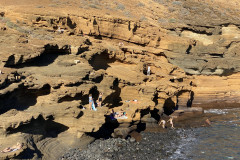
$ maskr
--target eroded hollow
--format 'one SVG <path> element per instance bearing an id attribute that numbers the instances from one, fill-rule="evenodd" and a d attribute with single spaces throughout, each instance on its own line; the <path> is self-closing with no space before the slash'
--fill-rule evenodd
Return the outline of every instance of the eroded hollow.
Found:
<path id="1" fill-rule="evenodd" d="M 36 119 L 32 118 L 28 124 L 24 124 L 15 129 L 9 128 L 7 130 L 8 134 L 11 134 L 19 132 L 24 133 L 35 135 L 41 135 L 45 137 L 43 138 L 49 137 L 53 138 L 57 137 L 60 133 L 64 132 L 70 128 L 64 125 L 53 121 L 53 117 L 51 115 L 46 121 L 41 114 Z"/>
<path id="2" fill-rule="evenodd" d="M 20 68 L 28 67 L 32 66 L 36 66 L 40 67 L 43 66 L 47 66 L 51 64 L 55 61 L 58 56 L 68 54 L 70 54 L 70 49 L 68 45 L 64 46 L 61 48 L 60 49 L 58 45 L 52 45 L 48 44 L 44 46 L 44 50 L 41 54 L 40 56 L 30 59 L 23 63 L 23 61 L 20 57 L 20 61 L 19 59 L 17 63 L 14 56 L 10 56 L 5 65 L 5 67 Z"/>
<path id="3" fill-rule="evenodd" d="M 37 102 L 37 97 L 50 94 L 50 90 L 51 88 L 49 84 L 45 84 L 41 89 L 37 90 L 38 89 L 29 89 L 26 87 L 22 85 L 17 89 L 12 92 L 10 92 L 6 94 L 0 96 L 0 114 L 2 114 L 12 109 L 20 110 L 21 111 L 26 109 L 30 106 L 34 106 Z"/>
<path id="4" fill-rule="evenodd" d="M 107 139 L 112 137 L 112 133 L 114 133 L 114 129 L 118 128 L 119 126 L 119 124 L 117 120 L 114 120 L 110 117 L 112 116 L 105 116 L 105 122 L 100 128 L 97 132 L 88 132 L 87 135 L 91 136 L 97 139 L 98 139 L 102 138 Z"/>
<path id="5" fill-rule="evenodd" d="M 165 115 L 166 114 L 167 115 L 171 115 L 175 110 L 175 106 L 176 106 L 174 102 L 173 102 L 171 98 L 167 98 L 169 99 L 166 99 L 163 107 Z"/>
<path id="6" fill-rule="evenodd" d="M 8 134 L 23 133 L 25 134 L 25 137 L 27 137 L 27 144 L 33 147 L 29 147 L 16 158 L 23 159 L 33 159 L 36 154 L 38 158 L 42 158 L 43 155 L 39 149 L 36 144 L 39 140 L 42 140 L 46 138 L 54 138 L 58 137 L 59 134 L 68 130 L 70 128 L 64 125 L 53 121 L 53 117 L 51 116 L 49 116 L 47 120 L 42 117 L 44 116 L 40 115 L 36 119 L 32 118 L 28 124 L 23 124 L 17 128 L 15 129 L 11 128 L 7 128 L 7 132 Z M 37 139 L 34 138 L 36 135 Z"/>
<path id="7" fill-rule="evenodd" d="M 94 70 L 98 70 L 102 69 L 106 70 L 109 66 L 110 67 L 109 63 L 112 63 L 116 61 L 115 58 L 112 58 L 110 59 L 108 54 L 107 51 L 102 52 L 101 54 L 97 54 L 93 56 L 91 60 L 89 60 L 90 65 L 92 66 Z"/>
<path id="8" fill-rule="evenodd" d="M 107 96 L 103 101 L 104 104 L 109 104 L 110 106 L 108 107 L 112 108 L 120 106 L 124 103 L 120 102 L 122 101 L 122 99 L 120 95 L 121 93 L 121 88 L 119 86 L 119 80 L 116 78 L 113 82 L 113 84 L 111 88 L 112 90 L 113 88 L 114 92 Z"/>
<path id="9" fill-rule="evenodd" d="M 89 95 L 91 94 L 94 100 L 95 103 L 97 99 L 98 101 L 99 93 L 101 92 L 99 92 L 97 87 L 95 86 L 93 86 L 89 91 L 89 93 L 87 94 L 83 94 L 83 92 L 77 93 L 73 96 L 68 95 L 64 95 L 66 96 L 60 98 L 58 101 L 58 103 L 60 103 L 68 101 L 68 102 L 76 100 L 81 100 L 81 104 L 84 105 L 88 104 L 89 102 Z"/>

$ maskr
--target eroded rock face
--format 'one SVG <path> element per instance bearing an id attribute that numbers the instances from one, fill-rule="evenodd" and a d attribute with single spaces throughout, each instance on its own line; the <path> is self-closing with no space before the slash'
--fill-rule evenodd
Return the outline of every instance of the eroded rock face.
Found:
<path id="1" fill-rule="evenodd" d="M 83 9 L 86 14 L 70 11 L 67 15 L 63 8 L 55 12 L 42 10 L 43 6 L 31 11 L 32 5 L 27 5 L 27 1 L 20 4 L 27 6 L 24 15 L 17 4 L 11 7 L 10 2 L 3 5 L 3 12 L 0 12 L 0 65 L 2 73 L 0 77 L 0 138 L 3 148 L 8 146 L 9 142 L 3 139 L 7 136 L 13 139 L 13 143 L 17 141 L 23 141 L 32 152 L 24 150 L 18 157 L 25 156 L 29 158 L 55 159 L 70 146 L 80 146 L 79 138 L 86 134 L 101 136 L 113 136 L 124 137 L 130 132 L 138 127 L 140 121 L 147 122 L 154 119 L 158 121 L 161 113 L 172 114 L 177 105 L 181 110 L 187 106 L 222 100 L 233 103 L 238 103 L 239 45 L 240 39 L 239 20 L 234 14 L 224 15 L 231 11 L 224 13 L 216 7 L 224 4 L 215 2 L 181 1 L 149 1 L 137 7 L 145 7 L 146 11 L 135 9 L 132 13 L 138 12 L 134 18 L 125 18 L 121 16 L 123 8 L 118 4 L 120 11 L 116 11 L 117 15 L 103 15 L 100 10 L 90 13 Z M 96 112 L 89 110 L 88 97 L 91 93 L 96 101 L 101 91 L 103 95 L 103 107 L 98 107 Z M 112 123 L 108 118 L 113 108 L 115 112 L 121 110 L 126 111 L 128 119 L 120 119 Z M 174 18 L 166 20 L 163 10 Z M 148 21 L 139 19 L 139 13 L 143 14 Z M 1 154 L 0 158 L 7 158 L 5 154 Z M 152 72 L 147 75 L 148 66 Z M 155 18 L 148 15 L 148 10 Z M 211 12 L 213 17 L 207 17 Z M 200 11 L 202 15 L 196 17 Z M 110 4 L 105 0 L 106 6 Z M 46 4 L 51 1 L 46 0 Z"/>

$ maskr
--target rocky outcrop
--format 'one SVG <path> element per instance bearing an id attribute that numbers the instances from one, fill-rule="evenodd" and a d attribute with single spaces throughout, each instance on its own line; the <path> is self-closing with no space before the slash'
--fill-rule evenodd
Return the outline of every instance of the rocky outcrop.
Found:
<path id="1" fill-rule="evenodd" d="M 85 134 L 99 138 L 110 136 L 117 137 L 125 137 L 133 130 L 139 129 L 140 124 L 151 122 L 155 123 L 159 120 L 162 113 L 169 115 L 173 113 L 174 109 L 178 106 L 180 111 L 187 112 L 186 106 L 196 106 L 207 103 L 219 101 L 234 103 L 239 103 L 238 93 L 239 65 L 238 61 L 239 51 L 239 20 L 233 13 L 231 17 L 224 14 L 212 4 L 212 8 L 206 6 L 210 1 L 201 2 L 195 1 L 150 1 L 141 5 L 146 10 L 131 11 L 135 13 L 139 11 L 134 18 L 125 18 L 121 16 L 122 11 L 116 11 L 117 15 L 104 15 L 99 11 L 90 14 L 83 8 L 85 14 L 73 11 L 66 12 L 62 9 L 46 12 L 41 6 L 34 10 L 24 2 L 20 6 L 26 6 L 25 12 L 20 11 L 18 5 L 13 6 L 6 3 L 0 15 L 0 45 L 2 49 L 0 53 L 0 64 L 2 73 L 0 77 L 0 138 L 8 137 L 14 140 L 23 142 L 28 150 L 21 150 L 18 157 L 50 159 L 57 159 L 59 155 L 55 150 L 62 153 L 67 147 L 80 145 L 80 138 Z M 101 91 L 103 95 L 103 107 L 97 107 L 97 112 L 89 110 L 88 97 L 91 93 L 96 101 Z M 128 118 L 115 121 L 109 119 L 112 110 L 117 111 L 124 110 Z M 9 141 L 1 141 L 2 145 L 0 149 L 9 146 Z M 137 16 L 140 13 L 145 15 L 149 21 L 145 21 Z M 210 21 L 207 15 L 214 12 L 215 19 Z M 164 11 L 173 17 L 166 21 L 166 15 L 162 15 Z M 190 110 L 202 113 L 201 107 Z M 0 154 L 1 159 L 7 158 L 8 154 Z M 147 68 L 150 67 L 151 73 L 147 75 Z M 202 16 L 195 17 L 201 10 Z M 215 2 L 221 7 L 223 4 Z M 118 8 L 124 9 L 118 4 Z M 126 3 L 126 8 L 130 7 Z"/>

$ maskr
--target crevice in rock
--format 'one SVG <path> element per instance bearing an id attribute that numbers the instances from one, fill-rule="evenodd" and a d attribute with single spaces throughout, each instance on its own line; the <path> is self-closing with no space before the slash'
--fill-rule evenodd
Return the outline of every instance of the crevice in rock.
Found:
<path id="1" fill-rule="evenodd" d="M 24 152 L 23 152 L 14 158 L 15 159 L 32 159 L 36 156 L 34 155 L 37 154 L 37 158 L 42 158 L 43 154 L 41 152 L 37 147 L 33 139 L 32 138 L 28 140 L 28 143 L 32 144 L 30 145 L 35 149 L 33 150 L 29 148 L 25 149 Z"/>
<path id="2" fill-rule="evenodd" d="M 186 50 L 186 54 L 190 54 L 191 48 L 192 50 L 192 45 L 189 45 L 188 49 Z"/>
<path id="3" fill-rule="evenodd" d="M 66 95 L 65 96 L 60 98 L 58 101 L 58 103 L 67 102 L 73 101 L 76 100 L 81 100 L 81 104 L 84 105 L 88 104 L 89 103 L 88 99 L 89 101 L 89 95 L 90 94 L 92 94 L 92 96 L 94 100 L 95 103 L 96 101 L 97 100 L 99 96 L 99 92 L 97 87 L 95 86 L 93 86 L 89 91 L 89 92 L 90 93 L 88 94 L 83 94 L 82 92 L 78 93 L 77 92 L 74 96 Z"/>
<path id="4" fill-rule="evenodd" d="M 95 138 L 95 139 L 99 139 L 102 138 L 107 139 L 112 137 L 112 133 L 114 133 L 114 129 L 118 128 L 119 126 L 119 124 L 117 120 L 114 120 L 110 117 L 112 116 L 105 116 L 105 122 L 100 128 L 97 132 L 91 132 L 85 133 L 88 135 Z"/>
<path id="5" fill-rule="evenodd" d="M 76 118 L 78 119 L 84 115 L 84 113 L 85 112 L 81 111 L 80 112 L 77 116 Z"/>
<path id="6" fill-rule="evenodd" d="M 77 100 L 82 100 L 83 98 L 82 99 L 83 95 L 82 93 L 77 93 L 77 95 L 76 93 L 74 97 L 69 96 L 71 95 L 66 95 L 58 100 L 58 103 L 67 102 Z"/>
<path id="7" fill-rule="evenodd" d="M 72 29 L 76 28 L 77 24 L 76 26 L 76 23 L 73 23 L 70 17 L 67 17 L 67 25 L 68 25 L 70 29 Z"/>
<path id="8" fill-rule="evenodd" d="M 17 89 L 12 92 L 10 92 L 6 94 L 0 96 L 0 114 L 2 114 L 6 112 L 11 109 L 16 109 L 21 111 L 26 109 L 30 106 L 34 106 L 37 102 L 37 97 L 39 96 L 46 95 L 50 94 L 50 90 L 51 88 L 49 84 L 45 84 L 43 87 L 37 90 L 38 89 L 29 89 L 26 87 L 22 85 Z"/>
<path id="9" fill-rule="evenodd" d="M 154 99 L 152 99 L 155 104 L 155 106 L 158 105 L 158 93 L 156 93 L 153 98 Z"/>
<path id="10" fill-rule="evenodd" d="M 76 87 L 81 85 L 85 82 L 77 82 L 75 83 L 71 83 L 64 85 L 67 87 Z M 57 87 L 56 89 L 58 89 Z M 60 86 L 59 87 L 60 89 Z"/>
<path id="11" fill-rule="evenodd" d="M 190 31 L 194 33 L 208 35 L 209 36 L 213 34 L 214 33 L 208 33 L 208 32 L 204 30 L 200 31 L 201 30 L 195 30 L 191 28 L 183 27 L 181 31 L 183 32 L 184 31 Z M 206 28 L 206 27 L 205 26 L 205 28 Z"/>
<path id="12" fill-rule="evenodd" d="M 161 120 L 160 119 L 159 110 L 155 108 L 153 108 L 155 109 L 150 111 L 151 117 L 152 117 L 157 121 Z"/>
<path id="13" fill-rule="evenodd" d="M 48 44 L 44 46 L 44 50 L 43 53 L 39 54 L 41 55 L 32 59 L 30 59 L 24 63 L 18 61 L 16 64 L 14 55 L 10 56 L 7 62 L 6 61 L 5 67 L 17 68 L 21 68 L 33 66 L 41 67 L 42 66 L 47 66 L 53 63 L 58 56 L 61 55 L 70 54 L 70 49 L 68 45 L 65 46 L 61 48 L 57 45 Z"/>
<path id="14" fill-rule="evenodd" d="M 32 118 L 28 124 L 23 124 L 19 126 L 19 127 L 15 129 L 11 128 L 7 128 L 6 130 L 8 134 L 12 134 L 20 132 L 23 133 L 25 133 L 33 135 L 40 135 L 44 136 L 42 138 L 50 137 L 52 138 L 56 138 L 58 135 L 59 134 L 68 130 L 70 128 L 64 125 L 53 121 L 53 117 L 51 115 L 46 121 L 41 114 L 36 119 Z"/>
<path id="15" fill-rule="evenodd" d="M 100 83 L 103 79 L 103 74 L 99 75 L 101 76 L 97 76 L 91 79 L 91 81 L 95 82 L 96 83 Z"/>
<path id="16" fill-rule="evenodd" d="M 192 105 L 194 98 L 194 92 L 192 91 L 190 91 L 190 95 L 186 105 L 188 107 L 192 107 Z"/>
<path id="17" fill-rule="evenodd" d="M 140 133 L 141 132 L 145 130 L 146 128 L 146 123 L 139 122 L 137 125 L 137 127 L 136 131 Z"/>
<path id="18" fill-rule="evenodd" d="M 235 69 L 233 68 L 229 69 L 224 69 L 223 74 L 222 72 L 221 76 L 229 76 L 234 74 L 235 73 Z"/>
<path id="19" fill-rule="evenodd" d="M 116 78 L 113 82 L 113 86 L 110 88 L 113 89 L 115 92 L 112 93 L 106 97 L 103 101 L 104 104 L 108 104 L 111 106 L 109 106 L 110 108 L 117 107 L 122 105 L 122 101 L 121 103 L 122 100 L 120 96 L 121 92 L 121 88 L 119 86 L 119 80 Z"/>
<path id="20" fill-rule="evenodd" d="M 223 58 L 223 54 L 214 53 L 208 54 L 213 57 L 211 58 Z"/>
<path id="21" fill-rule="evenodd" d="M 150 113 L 150 108 L 149 107 L 145 109 L 142 109 L 140 112 L 140 116 L 143 117 L 148 114 Z"/>
<path id="22" fill-rule="evenodd" d="M 16 129 L 8 128 L 7 129 L 7 133 L 10 134 L 18 133 L 22 133 L 30 135 L 27 139 L 26 143 L 32 147 L 33 149 L 28 148 L 16 158 L 25 159 L 31 159 L 37 155 L 38 158 L 42 158 L 43 155 L 36 145 L 37 141 L 33 138 L 35 135 L 38 136 L 38 141 L 41 140 L 43 140 L 45 138 L 56 138 L 59 134 L 68 130 L 70 128 L 64 125 L 53 121 L 53 117 L 51 115 L 46 121 L 41 114 L 36 119 L 32 118 L 28 124 L 23 124 L 17 128 Z"/>

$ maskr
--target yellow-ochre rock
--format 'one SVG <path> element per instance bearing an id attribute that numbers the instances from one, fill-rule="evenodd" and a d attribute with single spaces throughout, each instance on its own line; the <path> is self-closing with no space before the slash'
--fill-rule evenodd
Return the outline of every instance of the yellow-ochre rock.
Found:
<path id="1" fill-rule="evenodd" d="M 108 0 L 103 0 L 98 3 L 80 0 L 72 0 L 67 3 L 49 0 L 37 1 L 24 0 L 18 1 L 13 0 L 9 1 L 0 1 L 0 143 L 0 150 L 19 142 L 24 143 L 24 147 L 17 152 L 9 153 L 0 153 L 0 159 L 21 158 L 29 149 L 33 151 L 32 158 L 56 159 L 68 149 L 85 145 L 94 139 L 88 136 L 99 137 L 105 135 L 115 137 L 125 137 L 136 128 L 140 122 L 155 123 L 163 113 L 176 117 L 183 118 L 185 114 L 193 116 L 197 113 L 202 114 L 203 108 L 209 105 L 214 106 L 215 102 L 223 102 L 229 104 L 236 104 L 240 102 L 239 95 L 240 65 L 239 61 L 240 55 L 240 30 L 238 26 L 240 21 L 238 9 L 240 5 L 237 0 L 225 1 L 196 0 L 188 1 L 183 0 L 175 1 L 155 1 L 151 0 L 141 1 L 134 0 L 113 2 Z M 90 110 L 89 101 L 90 93 L 95 103 L 97 111 Z M 120 113 L 125 112 L 125 118 L 116 119 L 112 116 L 114 112 Z M 102 104 L 98 103 L 100 93 L 102 93 Z M 178 112 L 173 111 L 178 107 Z"/>

